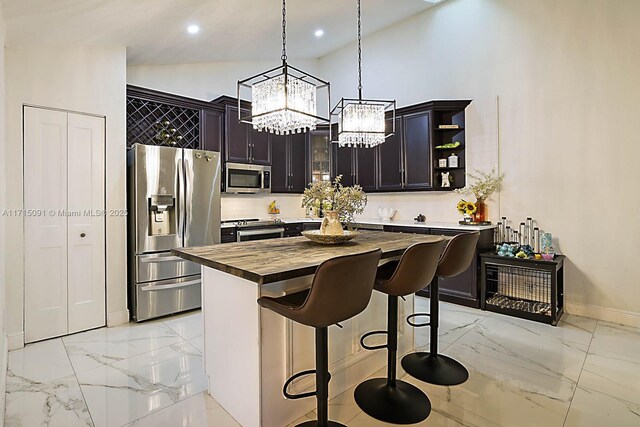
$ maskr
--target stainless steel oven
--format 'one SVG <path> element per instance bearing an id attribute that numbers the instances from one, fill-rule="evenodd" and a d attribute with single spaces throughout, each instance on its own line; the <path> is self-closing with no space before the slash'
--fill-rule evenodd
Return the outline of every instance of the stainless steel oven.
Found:
<path id="1" fill-rule="evenodd" d="M 269 166 L 234 163 L 226 162 L 225 189 L 225 193 L 253 193 L 270 192 L 271 185 L 271 167 Z"/>

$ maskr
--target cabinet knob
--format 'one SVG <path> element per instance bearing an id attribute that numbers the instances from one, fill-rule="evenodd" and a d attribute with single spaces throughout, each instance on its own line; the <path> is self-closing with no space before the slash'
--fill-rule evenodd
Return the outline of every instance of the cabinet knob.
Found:
<path id="1" fill-rule="evenodd" d="M 80 237 L 83 238 L 86 236 L 86 232 L 85 234 L 84 232 L 80 234 Z"/>

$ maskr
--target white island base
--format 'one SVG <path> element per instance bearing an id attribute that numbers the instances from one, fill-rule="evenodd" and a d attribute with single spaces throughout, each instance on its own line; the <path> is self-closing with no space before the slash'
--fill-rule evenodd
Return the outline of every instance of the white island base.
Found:
<path id="1" fill-rule="evenodd" d="M 315 368 L 315 337 L 313 328 L 298 324 L 258 305 L 256 301 L 261 295 L 278 296 L 308 288 L 311 283 L 312 275 L 266 285 L 262 285 L 212 268 L 202 267 L 202 289 L 204 328 L 204 359 L 209 394 L 244 427 L 283 427 L 296 420 L 315 408 L 317 400 L 313 397 L 295 400 L 285 399 L 281 389 L 288 378 L 298 372 Z M 360 346 L 360 337 L 367 332 L 375 330 L 386 330 L 387 296 L 374 290 L 371 302 L 365 311 L 356 317 L 342 323 L 342 328 L 335 326 L 329 327 L 329 370 L 332 375 L 329 390 L 331 399 L 362 381 L 386 365 L 387 350 L 367 351 Z M 403 319 L 413 312 L 414 298 L 410 296 L 399 304 L 398 355 L 411 351 L 414 343 L 413 330 Z M 294 382 L 289 391 L 294 394 L 315 389 L 315 377 L 311 375 Z M 370 344 L 382 343 L 387 339 L 383 334 L 366 340 Z"/>

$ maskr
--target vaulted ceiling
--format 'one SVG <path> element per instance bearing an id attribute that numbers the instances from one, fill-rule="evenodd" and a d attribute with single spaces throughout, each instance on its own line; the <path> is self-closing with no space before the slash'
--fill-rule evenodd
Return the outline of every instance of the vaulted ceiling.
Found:
<path id="1" fill-rule="evenodd" d="M 6 26 L 7 46 L 29 46 L 33 45 L 60 46 L 126 45 L 129 64 L 157 64 L 268 59 L 278 58 L 281 50 L 281 0 L 2 0 Z M 317 58 L 355 40 L 356 0 L 290 0 L 287 5 L 288 50 L 291 58 Z M 362 0 L 364 34 L 370 33 L 395 23 L 435 5 L 440 0 Z M 194 35 L 188 34 L 186 29 L 189 24 L 197 24 L 201 31 Z M 325 31 L 321 38 L 313 35 L 318 28 Z"/>

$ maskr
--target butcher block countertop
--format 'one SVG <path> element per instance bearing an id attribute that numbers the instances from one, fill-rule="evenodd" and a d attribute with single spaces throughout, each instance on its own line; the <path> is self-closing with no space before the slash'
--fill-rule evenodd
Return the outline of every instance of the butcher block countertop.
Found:
<path id="1" fill-rule="evenodd" d="M 335 257 L 366 252 L 378 248 L 382 249 L 382 259 L 398 257 L 411 245 L 422 242 L 434 242 L 444 238 L 440 236 L 396 233 L 387 233 L 380 231 L 360 231 L 358 236 L 352 241 L 339 245 L 322 245 L 314 243 L 304 237 L 296 237 L 231 243 L 208 246 L 173 249 L 174 254 L 189 261 L 261 284 L 266 284 L 313 274 L 319 265 L 324 261 Z"/>

